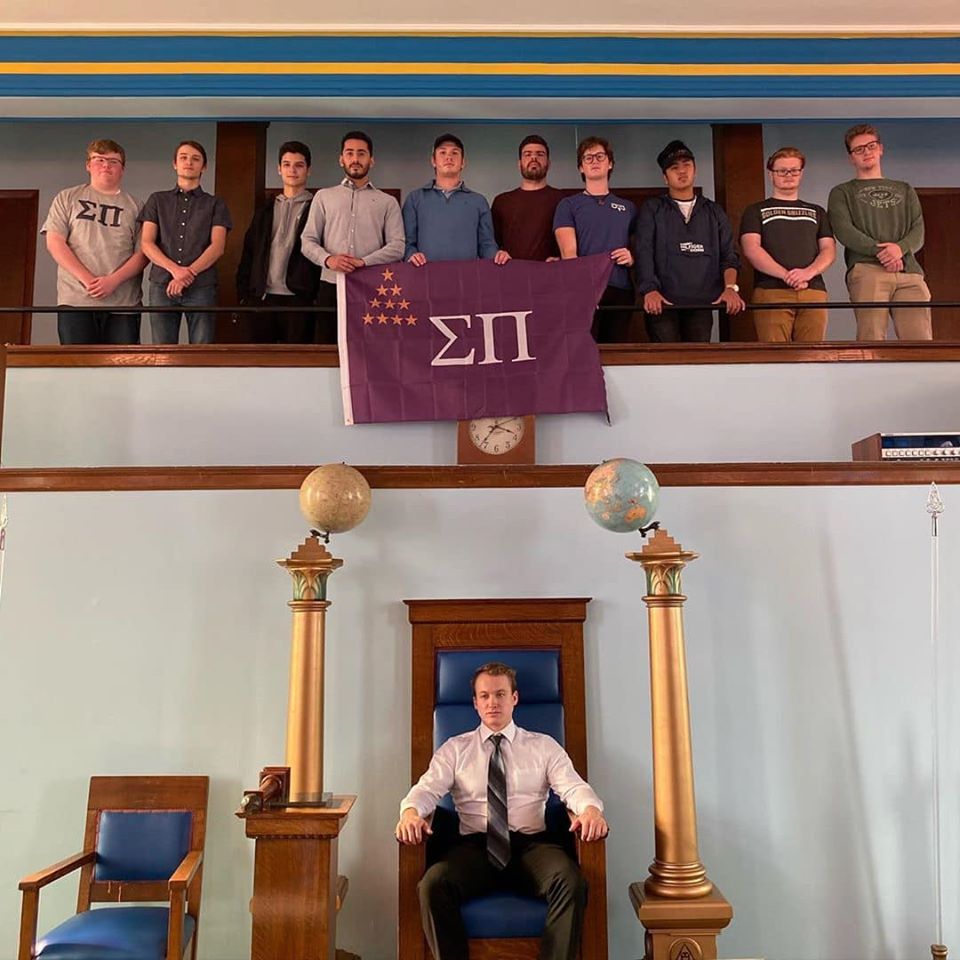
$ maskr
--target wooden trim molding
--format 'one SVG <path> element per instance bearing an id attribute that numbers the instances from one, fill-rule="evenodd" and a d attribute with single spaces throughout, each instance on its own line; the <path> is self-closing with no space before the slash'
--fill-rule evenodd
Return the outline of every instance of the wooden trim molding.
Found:
<path id="1" fill-rule="evenodd" d="M 99 492 L 197 490 L 296 490 L 314 466 L 210 466 L 182 467 L 0 468 L 0 492 Z M 699 463 L 649 464 L 663 487 L 916 485 L 960 483 L 960 465 L 951 463 L 786 462 L 782 463 Z M 567 488 L 583 486 L 594 465 L 562 465 L 506 466 L 357 466 L 374 489 Z"/>
<path id="2" fill-rule="evenodd" d="M 4 344 L 0 343 L 0 464 L 2 464 L 2 442 L 4 418 L 4 408 L 6 377 L 8 362 L 8 347 Z"/>
<path id="3" fill-rule="evenodd" d="M 337 347 L 324 345 L 275 345 L 214 344 L 210 345 L 181 345 L 157 347 L 78 346 L 64 347 L 55 345 L 9 346 L 8 363 L 10 367 L 38 368 L 43 367 L 263 367 L 339 367 Z"/>
<path id="4" fill-rule="evenodd" d="M 763 344 L 744 342 L 697 344 L 600 344 L 601 361 L 605 366 L 867 362 L 960 362 L 960 342 L 894 342 L 860 343 L 851 341 L 819 344 Z M 8 346 L 8 364 L 10 368 L 146 367 L 339 367 L 337 347 L 326 345 L 278 345 L 214 344 L 199 346 L 132 347 L 98 346 L 65 347 L 54 345 Z"/>

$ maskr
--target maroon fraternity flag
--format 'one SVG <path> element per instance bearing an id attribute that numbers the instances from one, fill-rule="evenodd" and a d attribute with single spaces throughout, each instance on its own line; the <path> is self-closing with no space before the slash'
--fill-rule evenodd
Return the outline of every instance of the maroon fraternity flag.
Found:
<path id="1" fill-rule="evenodd" d="M 346 424 L 395 421 L 464 420 L 477 417 L 592 411 L 607 412 L 606 393 L 598 351 L 590 332 L 593 313 L 611 272 L 612 262 L 606 254 L 546 263 L 515 260 L 497 266 L 490 260 L 432 262 L 418 268 L 404 262 L 368 267 L 339 277 L 339 346 L 344 415 Z"/>

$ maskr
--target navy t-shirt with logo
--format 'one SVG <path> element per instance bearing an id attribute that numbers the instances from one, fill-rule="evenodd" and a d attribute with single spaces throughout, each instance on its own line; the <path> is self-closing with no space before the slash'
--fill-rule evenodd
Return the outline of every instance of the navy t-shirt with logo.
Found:
<path id="1" fill-rule="evenodd" d="M 634 231 L 636 218 L 636 206 L 630 201 L 610 193 L 600 196 L 582 193 L 563 198 L 558 205 L 553 220 L 554 230 L 563 227 L 574 227 L 576 234 L 578 257 L 607 252 L 623 247 L 629 247 L 629 238 Z M 632 289 L 632 285 L 629 268 L 615 264 L 608 285 L 624 289 Z"/>

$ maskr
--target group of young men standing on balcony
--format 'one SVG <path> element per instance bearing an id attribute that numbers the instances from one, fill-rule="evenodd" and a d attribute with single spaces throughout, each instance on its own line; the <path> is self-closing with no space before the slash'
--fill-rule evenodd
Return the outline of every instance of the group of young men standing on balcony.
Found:
<path id="1" fill-rule="evenodd" d="M 343 136 L 338 160 L 344 174 L 340 183 L 313 193 L 306 189 L 312 162 L 310 147 L 296 140 L 282 144 L 277 159 L 283 191 L 256 212 L 246 234 L 236 280 L 240 304 L 267 307 L 335 307 L 337 275 L 366 266 L 405 260 L 418 267 L 431 261 L 486 258 L 504 266 L 512 259 L 548 260 L 603 253 L 614 262 L 593 328 L 599 342 L 626 342 L 637 298 L 641 297 L 649 338 L 655 342 L 709 342 L 715 307 L 735 315 L 745 308 L 737 280 L 740 265 L 730 222 L 721 206 L 697 193 L 695 155 L 682 141 L 672 141 L 656 157 L 668 191 L 639 207 L 609 190 L 615 162 L 613 145 L 601 137 L 587 137 L 577 147 L 577 164 L 585 189 L 569 196 L 547 184 L 550 150 L 544 138 L 530 134 L 519 143 L 520 187 L 497 196 L 492 204 L 464 184 L 465 147 L 453 133 L 436 138 L 431 156 L 434 178 L 399 203 L 371 183 L 373 140 L 361 130 Z M 232 220 L 224 202 L 200 187 L 208 156 L 199 142 L 181 141 L 174 154 L 175 187 L 152 194 L 143 205 L 122 189 L 125 150 L 113 140 L 97 140 L 87 147 L 88 182 L 59 192 L 41 229 L 58 269 L 58 304 L 81 309 L 58 315 L 62 343 L 139 343 L 142 271 L 149 265 L 146 304 L 171 310 L 150 315 L 153 343 L 177 343 L 183 314 L 191 343 L 213 342 L 215 315 L 204 308 L 217 304 L 216 262 L 223 255 Z M 755 269 L 754 302 L 780 305 L 754 312 L 760 341 L 823 341 L 828 323 L 823 273 L 835 260 L 835 235 L 845 247 L 848 292 L 854 302 L 927 301 L 931 298 L 915 255 L 923 244 L 923 219 L 917 194 L 909 184 L 882 177 L 883 146 L 874 127 L 859 125 L 848 130 L 844 142 L 856 177 L 832 189 L 827 209 L 799 198 L 806 158 L 794 147 L 779 148 L 767 160 L 772 195 L 744 210 L 740 226 L 741 251 Z M 336 342 L 335 312 L 262 311 L 254 315 L 255 342 Z M 930 308 L 919 306 L 892 309 L 897 336 L 913 340 L 932 338 Z M 885 339 L 890 307 L 856 307 L 858 341 Z"/>

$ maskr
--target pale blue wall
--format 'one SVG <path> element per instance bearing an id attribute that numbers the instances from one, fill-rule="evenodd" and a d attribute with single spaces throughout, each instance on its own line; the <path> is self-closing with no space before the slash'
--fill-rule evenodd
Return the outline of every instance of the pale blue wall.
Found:
<path id="1" fill-rule="evenodd" d="M 899 960 L 922 955 L 934 938 L 931 835 L 932 656 L 929 641 L 929 527 L 924 486 L 665 489 L 660 514 L 673 536 L 702 555 L 684 576 L 702 858 L 737 913 L 720 956 L 823 960 Z M 19 877 L 78 848 L 87 778 L 92 774 L 206 772 L 213 777 L 201 958 L 240 960 L 248 951 L 252 849 L 232 811 L 263 765 L 282 761 L 289 647 L 288 580 L 273 564 L 306 534 L 293 491 L 12 494 L 0 621 L 0 723 L 8 782 L 0 822 L 0 958 L 13 958 Z M 397 854 L 391 831 L 408 778 L 409 632 L 402 598 L 589 595 L 586 660 L 591 777 L 606 800 L 614 832 L 609 848 L 610 960 L 632 960 L 642 954 L 642 932 L 627 900 L 627 884 L 644 877 L 653 853 L 645 620 L 641 571 L 622 557 L 639 539 L 603 533 L 587 520 L 580 489 L 376 491 L 368 521 L 332 544 L 347 565 L 330 582 L 326 784 L 361 796 L 340 848 L 352 890 L 341 918 L 341 944 L 372 960 L 393 957 Z M 455 449 L 452 424 L 341 428 L 335 370 L 11 370 L 3 440 L 8 464 L 265 462 L 450 463 Z M 862 426 L 924 429 L 933 409 L 956 410 L 957 385 L 948 364 L 714 366 L 608 369 L 614 428 L 593 417 L 543 418 L 543 462 L 588 462 L 615 455 L 695 461 L 718 458 L 727 436 L 743 459 L 843 457 Z M 960 929 L 960 892 L 950 866 L 960 855 L 955 809 L 960 801 L 960 769 L 954 744 L 960 716 L 950 683 L 960 667 L 960 611 L 950 587 L 960 575 L 955 485 L 943 487 L 942 737 L 946 937 Z M 71 908 L 71 881 L 50 892 L 42 923 Z M 766 403 L 771 394 L 800 407 L 800 413 Z"/>

